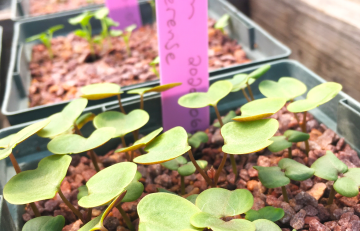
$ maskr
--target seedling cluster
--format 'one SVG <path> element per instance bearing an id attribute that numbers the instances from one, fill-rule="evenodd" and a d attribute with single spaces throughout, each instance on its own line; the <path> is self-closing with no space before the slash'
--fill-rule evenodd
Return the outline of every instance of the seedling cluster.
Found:
<path id="1" fill-rule="evenodd" d="M 292 181 L 302 181 L 315 176 L 335 182 L 328 203 L 332 203 L 336 191 L 345 197 L 352 197 L 358 194 L 360 183 L 360 169 L 349 169 L 330 151 L 324 156 L 315 161 L 310 167 L 291 159 L 291 148 L 294 143 L 307 141 L 309 137 L 305 129 L 301 131 L 289 130 L 282 136 L 273 136 L 278 132 L 279 122 L 275 119 L 269 118 L 285 106 L 287 101 L 292 101 L 286 108 L 293 113 L 304 112 L 303 119 L 298 124 L 306 128 L 306 112 L 332 99 L 341 90 L 341 85 L 334 83 L 324 83 L 310 90 L 305 100 L 293 100 L 307 90 L 300 81 L 290 78 L 281 78 L 278 82 L 264 81 L 260 83 L 260 91 L 269 98 L 255 100 L 250 85 L 266 73 L 270 66 L 266 65 L 249 74 L 238 75 L 231 79 L 218 81 L 211 85 L 208 92 L 190 93 L 179 98 L 178 102 L 182 107 L 197 108 L 212 106 L 215 110 L 218 122 L 213 125 L 220 128 L 224 143 L 222 147 L 222 160 L 217 170 L 205 160 L 196 160 L 192 152 L 208 141 L 207 133 L 200 131 L 194 134 L 188 134 L 183 127 L 176 127 L 164 132 L 162 128 L 157 129 L 139 139 L 139 130 L 149 122 L 149 115 L 144 109 L 144 94 L 151 92 L 162 92 L 182 84 L 175 83 L 149 88 L 130 90 L 127 94 L 138 94 L 140 98 L 140 108 L 126 113 L 121 101 L 122 90 L 118 85 L 109 83 L 93 84 L 83 88 L 81 98 L 72 101 L 61 111 L 44 120 L 31 125 L 16 133 L 0 140 L 0 160 L 9 157 L 17 173 L 4 187 L 4 197 L 10 204 L 30 204 L 37 217 L 25 224 L 23 230 L 61 230 L 65 224 L 63 216 L 51 217 L 41 216 L 34 202 L 52 198 L 58 193 L 64 202 L 84 224 L 80 230 L 105 230 L 104 220 L 115 207 L 119 210 L 129 230 L 136 230 L 131 220 L 122 208 L 122 203 L 136 201 L 142 194 L 145 188 L 140 181 L 141 175 L 137 170 L 137 164 L 146 165 L 159 164 L 168 169 L 179 173 L 181 187 L 180 196 L 160 188 L 162 192 L 150 194 L 141 199 L 137 209 L 140 220 L 139 230 L 202 230 L 206 228 L 216 231 L 282 231 L 274 222 L 284 217 L 284 210 L 267 206 L 257 211 L 251 209 L 254 202 L 252 194 L 244 189 L 229 190 L 218 187 L 218 180 L 229 155 L 235 177 L 238 170 L 234 155 L 244 155 L 257 152 L 266 148 L 273 152 L 278 152 L 288 148 L 288 157 L 279 161 L 278 166 L 268 167 L 254 166 L 258 173 L 261 184 L 268 188 L 282 188 L 284 201 L 289 202 L 285 187 Z M 71 161 L 70 154 L 85 153 L 89 155 L 97 172 L 85 185 L 79 188 L 78 205 L 87 211 L 82 213 L 67 200 L 60 188 Z M 46 157 L 40 161 L 37 169 L 22 172 L 12 152 L 14 147 L 35 133 L 43 138 L 49 138 L 48 149 L 53 155 Z M 125 153 L 128 160 L 103 169 L 98 163 L 98 157 L 94 150 L 114 138 L 122 141 L 122 147 L 114 152 Z M 231 110 L 223 119 L 217 105 L 231 92 L 243 91 L 249 102 L 240 107 L 240 116 Z M 108 111 L 96 115 L 89 113 L 81 115 L 89 100 L 97 100 L 117 96 L 120 111 Z M 189 195 L 185 195 L 185 177 L 198 171 L 206 182 L 209 189 Z M 96 129 L 88 138 L 82 135 L 81 129 L 87 122 L 92 122 Z M 91 220 L 92 208 L 106 206 L 105 211 L 96 218 Z M 127 145 L 124 138 L 131 133 L 134 141 L 132 145 Z M 276 93 L 268 90 L 276 85 Z"/>

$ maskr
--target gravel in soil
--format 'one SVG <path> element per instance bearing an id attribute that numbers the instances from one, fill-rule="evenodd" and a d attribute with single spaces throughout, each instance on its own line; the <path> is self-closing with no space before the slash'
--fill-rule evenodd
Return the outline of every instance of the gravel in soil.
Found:
<path id="1" fill-rule="evenodd" d="M 315 176 L 310 179 L 300 182 L 292 182 L 286 187 L 291 203 L 284 203 L 281 188 L 269 189 L 265 188 L 258 179 L 258 173 L 252 166 L 276 166 L 281 159 L 288 156 L 287 150 L 272 154 L 267 148 L 259 152 L 246 155 L 235 155 L 239 175 L 236 181 L 231 166 L 229 158 L 219 178 L 218 186 L 229 190 L 240 189 L 247 189 L 251 191 L 254 197 L 254 204 L 252 209 L 258 210 L 266 206 L 272 206 L 281 208 L 285 211 L 285 215 L 277 224 L 285 231 L 297 230 L 322 231 L 360 231 L 360 196 L 349 198 L 336 194 L 334 202 L 330 207 L 326 203 L 333 183 L 319 178 Z M 350 168 L 360 167 L 360 160 L 356 152 L 335 133 L 324 125 L 317 122 L 309 113 L 307 119 L 307 130 L 310 135 L 310 146 L 311 150 L 308 158 L 304 153 L 304 143 L 293 144 L 293 158 L 300 163 L 305 163 L 309 166 L 318 158 L 325 155 L 326 150 L 330 150 Z M 180 194 L 180 177 L 177 172 L 166 169 L 158 164 L 147 166 L 139 165 L 138 170 L 142 175 L 140 181 L 144 184 L 145 189 L 140 199 L 134 202 L 123 203 L 122 206 L 137 227 L 139 221 L 136 208 L 139 201 L 147 194 L 157 192 L 157 188 L 164 188 L 175 193 Z M 78 187 L 85 184 L 96 172 L 89 158 L 73 154 L 73 160 L 61 187 L 64 194 L 85 216 L 85 209 L 78 206 L 77 199 Z M 206 130 L 210 140 L 194 151 L 196 157 L 209 161 L 208 169 L 212 166 L 218 169 L 223 155 L 221 148 L 223 140 L 218 128 L 211 126 Z M 57 194 L 53 199 L 42 201 L 36 203 L 42 215 L 63 215 L 66 219 L 66 226 L 62 231 L 76 231 L 82 224 L 66 206 Z M 288 112 L 285 107 L 271 117 L 279 121 L 280 126 L 276 136 L 289 129 L 301 130 L 293 114 Z M 200 174 L 196 173 L 185 178 L 186 194 L 197 193 L 209 188 Z M 110 231 L 127 231 L 125 224 L 118 210 L 114 208 L 105 221 L 105 226 Z M 99 165 L 103 168 L 119 162 L 126 161 L 125 154 L 111 151 L 104 156 L 99 156 Z M 35 216 L 28 205 L 22 219 L 27 221 Z M 92 210 L 92 218 L 100 214 L 106 207 L 99 207 Z M 303 115 L 299 114 L 300 120 Z"/>
<path id="2" fill-rule="evenodd" d="M 152 60 L 158 56 L 158 43 L 156 29 L 156 25 L 146 25 L 133 32 L 130 40 L 131 56 L 128 56 L 125 43 L 121 37 L 113 37 L 109 40 L 105 40 L 101 45 L 96 45 L 96 54 L 94 59 L 90 53 L 89 44 L 83 39 L 71 33 L 65 37 L 61 36 L 52 39 L 52 47 L 54 55 L 54 60 L 49 59 L 47 48 L 42 44 L 34 45 L 32 49 L 32 57 L 29 67 L 32 78 L 29 93 L 30 103 L 29 107 L 50 104 L 68 100 L 79 97 L 80 93 L 80 88 L 89 84 L 105 82 L 115 83 L 121 86 L 126 86 L 158 79 L 149 64 Z M 216 21 L 209 19 L 208 23 L 209 45 L 209 64 L 210 70 L 218 69 L 238 64 L 246 63 L 250 62 L 242 48 L 236 41 L 231 39 L 219 30 L 213 28 Z"/>

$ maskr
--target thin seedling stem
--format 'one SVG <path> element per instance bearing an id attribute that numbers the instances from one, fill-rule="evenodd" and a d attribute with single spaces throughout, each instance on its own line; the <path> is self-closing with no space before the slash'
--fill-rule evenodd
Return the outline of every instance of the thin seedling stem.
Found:
<path id="1" fill-rule="evenodd" d="M 244 88 L 243 87 L 242 92 L 247 101 L 250 102 L 251 101 Z"/>
<path id="2" fill-rule="evenodd" d="M 235 160 L 234 155 L 230 155 L 230 159 L 232 167 L 233 172 L 235 175 L 235 181 L 236 183 L 238 173 L 237 172 L 237 165 Z"/>
<path id="3" fill-rule="evenodd" d="M 37 207 L 33 201 L 31 204 L 30 202 L 30 205 L 35 215 L 35 217 L 40 217 L 41 215 Z"/>
<path id="4" fill-rule="evenodd" d="M 96 171 L 99 172 L 100 170 L 100 169 L 97 162 L 97 156 L 94 151 L 95 150 L 89 150 L 89 155 L 91 159 L 93 164 Z"/>
<path id="5" fill-rule="evenodd" d="M 184 195 L 185 193 L 185 185 L 184 176 L 181 176 L 181 195 Z"/>
<path id="6" fill-rule="evenodd" d="M 77 123 L 74 123 L 74 127 L 75 131 L 78 135 L 83 136 L 82 132 L 80 130 L 76 124 Z"/>
<path id="7" fill-rule="evenodd" d="M 140 109 L 143 110 L 144 108 L 144 97 L 142 93 L 140 96 Z"/>
<path id="8" fill-rule="evenodd" d="M 221 127 L 224 125 L 220 114 L 218 110 L 217 105 L 214 105 L 214 108 L 219 122 Z"/>
<path id="9" fill-rule="evenodd" d="M 300 121 L 296 113 L 293 113 L 295 118 L 300 125 Z M 293 99 L 292 98 L 290 101 L 291 103 L 295 101 Z"/>
<path id="10" fill-rule="evenodd" d="M 117 95 L 118 100 L 120 109 L 122 113 L 126 115 L 126 113 L 121 102 L 121 95 L 119 95 L 121 94 Z"/>
<path id="11" fill-rule="evenodd" d="M 117 205 L 116 207 L 119 211 L 123 219 L 127 226 L 131 231 L 135 231 L 135 229 L 130 219 L 125 211 L 121 208 L 121 204 Z"/>
<path id="12" fill-rule="evenodd" d="M 251 88 L 249 84 L 248 85 L 248 81 L 246 84 L 250 95 L 251 99 L 254 100 L 254 96 Z"/>
<path id="13" fill-rule="evenodd" d="M 288 195 L 287 194 L 286 187 L 284 186 L 280 187 L 282 188 L 282 192 L 283 196 L 285 202 L 289 203 Z"/>
<path id="14" fill-rule="evenodd" d="M 215 187 L 217 185 L 218 179 L 223 168 L 226 162 L 227 157 L 227 153 L 224 153 L 223 158 L 220 164 L 219 168 L 218 168 L 214 178 Z"/>
<path id="15" fill-rule="evenodd" d="M 303 114 L 303 120 L 301 126 L 302 132 L 307 133 L 306 124 L 306 117 L 307 113 L 306 110 Z M 308 156 L 309 150 L 310 152 L 309 143 L 307 139 L 305 142 L 304 140 L 306 152 L 306 156 Z"/>
<path id="16" fill-rule="evenodd" d="M 58 190 L 59 197 L 60 196 L 63 201 L 72 211 L 84 224 L 86 222 L 83 219 L 82 215 L 79 210 L 76 209 L 66 198 L 62 192 L 60 188 Z"/>
<path id="17" fill-rule="evenodd" d="M 336 192 L 333 186 L 331 189 L 331 190 L 327 204 L 330 205 L 332 204 L 335 196 Z"/>
<path id="18" fill-rule="evenodd" d="M 288 158 L 292 159 L 292 149 L 290 146 L 288 149 Z"/>
<path id="19" fill-rule="evenodd" d="M 92 215 L 92 208 L 88 208 L 87 212 L 87 216 L 86 221 L 87 222 L 91 221 Z"/>
<path id="20" fill-rule="evenodd" d="M 123 148 L 126 148 L 127 147 L 124 136 L 121 137 L 122 143 Z M 131 158 L 128 152 L 124 152 L 126 153 L 126 157 L 128 161 L 131 161 Z"/>
<path id="21" fill-rule="evenodd" d="M 208 185 L 212 186 L 213 185 L 211 180 L 207 174 L 200 168 L 195 159 L 192 153 L 191 148 L 188 153 L 189 153 L 190 160 L 191 160 L 194 165 L 196 169 L 203 177 L 208 184 Z"/>

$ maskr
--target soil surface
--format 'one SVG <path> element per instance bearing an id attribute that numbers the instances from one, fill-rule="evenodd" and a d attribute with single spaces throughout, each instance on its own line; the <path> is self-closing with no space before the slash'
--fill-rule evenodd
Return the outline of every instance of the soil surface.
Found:
<path id="1" fill-rule="evenodd" d="M 30 103 L 30 107 L 54 103 L 72 99 L 80 95 L 80 88 L 89 84 L 104 82 L 110 82 L 125 86 L 158 79 L 149 64 L 152 60 L 158 56 L 158 46 L 156 26 L 147 25 L 133 32 L 130 40 L 131 56 L 127 55 L 125 43 L 121 37 L 114 37 L 109 41 L 105 41 L 100 45 L 96 45 L 96 54 L 95 58 L 91 55 L 88 42 L 72 33 L 65 37 L 57 37 L 52 39 L 52 47 L 54 55 L 54 60 L 50 59 L 47 50 L 44 45 L 40 44 L 33 46 L 32 55 L 32 60 L 29 65 L 32 77 L 31 85 L 29 91 Z M 242 48 L 236 41 L 231 39 L 219 30 L 213 28 L 215 21 L 209 19 L 209 28 L 208 32 L 209 36 L 209 64 L 210 70 L 213 70 L 238 64 L 250 62 Z"/>
<path id="2" fill-rule="evenodd" d="M 276 222 L 284 231 L 298 230 L 323 231 L 360 231 L 360 196 L 347 198 L 337 194 L 332 205 L 328 207 L 327 200 L 333 183 L 319 178 L 315 176 L 310 179 L 300 182 L 291 182 L 287 187 L 290 203 L 284 203 L 281 188 L 269 189 L 265 188 L 258 179 L 258 173 L 252 166 L 276 166 L 281 159 L 288 156 L 288 150 L 272 154 L 267 148 L 259 152 L 246 155 L 235 155 L 239 174 L 236 181 L 231 166 L 229 157 L 220 176 L 218 186 L 229 190 L 240 189 L 247 189 L 251 191 L 254 197 L 253 209 L 257 210 L 266 206 L 272 206 L 281 208 L 285 211 L 285 215 L 280 221 Z M 360 167 L 360 160 L 356 152 L 337 135 L 331 130 L 316 121 L 309 113 L 307 119 L 307 130 L 310 135 L 310 152 L 308 158 L 304 153 L 304 143 L 293 144 L 293 159 L 309 166 L 318 158 L 325 155 L 326 150 L 330 150 L 350 168 Z M 177 172 L 166 169 L 159 164 L 147 166 L 139 165 L 138 170 L 142 175 L 140 181 L 144 184 L 145 189 L 140 199 L 134 202 L 123 203 L 122 207 L 128 214 L 136 227 L 138 226 L 137 203 L 147 194 L 157 192 L 157 188 L 162 188 L 180 194 L 180 177 Z M 85 184 L 96 172 L 89 158 L 72 155 L 73 160 L 66 177 L 62 183 L 61 188 L 67 198 L 85 215 L 85 209 L 79 207 L 77 203 L 78 187 Z M 220 129 L 211 126 L 206 131 L 209 137 L 209 141 L 193 151 L 195 157 L 208 161 L 208 169 L 212 166 L 217 169 L 222 159 L 223 154 L 221 150 L 223 139 L 220 133 Z M 41 201 L 36 203 L 42 215 L 63 215 L 66 219 L 67 226 L 62 231 L 76 231 L 82 224 L 68 208 L 58 195 L 50 200 Z M 280 125 L 276 136 L 289 129 L 301 130 L 293 114 L 288 112 L 285 107 L 271 117 L 278 120 Z M 207 184 L 200 174 L 196 173 L 185 178 L 186 190 L 188 194 L 198 193 L 208 188 Z M 125 224 L 118 210 L 114 208 L 105 221 L 105 227 L 110 231 L 127 231 Z M 99 157 L 101 168 L 109 166 L 118 162 L 126 161 L 125 154 L 111 151 L 104 156 Z M 27 207 L 22 218 L 26 221 L 34 217 L 31 208 Z M 92 210 L 92 218 L 101 214 L 105 207 L 99 207 Z M 302 114 L 298 114 L 300 121 L 302 121 Z"/>
<path id="3" fill-rule="evenodd" d="M 72 10 L 90 5 L 97 4 L 104 4 L 105 0 L 31 0 L 29 1 L 30 9 L 30 14 L 31 16 L 35 16 L 54 13 L 65 11 Z"/>

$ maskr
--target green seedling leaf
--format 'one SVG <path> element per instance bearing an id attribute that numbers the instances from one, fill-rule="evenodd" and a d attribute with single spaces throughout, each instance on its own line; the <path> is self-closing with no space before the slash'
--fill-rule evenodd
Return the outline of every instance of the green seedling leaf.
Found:
<path id="1" fill-rule="evenodd" d="M 9 156 L 12 152 L 13 148 L 20 143 L 36 133 L 47 125 L 50 121 L 48 119 L 41 121 L 28 126 L 24 128 L 15 134 L 10 135 L 0 140 L 1 146 L 0 153 L 0 160 L 5 158 Z"/>
<path id="2" fill-rule="evenodd" d="M 254 200 L 252 194 L 248 190 L 242 189 L 238 189 L 231 191 L 225 189 L 219 188 L 211 188 L 200 193 L 196 200 L 196 206 L 201 209 L 201 211 L 212 215 L 218 218 L 238 215 L 246 212 L 252 208 Z"/>
<path id="3" fill-rule="evenodd" d="M 222 118 L 224 124 L 225 124 L 232 121 L 233 118 L 237 116 L 236 115 L 235 111 L 231 110 L 224 118 Z M 221 128 L 220 123 L 219 121 L 215 123 L 212 125 L 215 127 Z"/>
<path id="4" fill-rule="evenodd" d="M 138 205 L 138 213 L 140 221 L 139 226 L 139 231 L 144 231 L 148 230 L 155 231 L 175 231 L 190 230 L 194 231 L 198 230 L 202 230 L 191 225 L 190 218 L 196 213 L 200 212 L 202 211 L 189 201 L 179 196 L 168 193 L 154 193 L 146 196 L 142 199 Z"/>
<path id="5" fill-rule="evenodd" d="M 139 109 L 135 109 L 126 115 L 120 112 L 112 111 L 104 112 L 98 115 L 94 118 L 93 123 L 96 128 L 112 127 L 116 129 L 115 135 L 114 133 L 113 138 L 122 137 L 131 132 L 135 131 L 139 129 L 146 124 L 149 120 L 149 116 L 147 112 L 143 110 Z"/>
<path id="6" fill-rule="evenodd" d="M 142 95 L 149 92 L 158 92 L 158 93 L 166 91 L 180 85 L 182 85 L 182 83 L 169 83 L 171 84 L 166 84 L 154 87 L 150 88 L 152 87 L 140 88 L 131 90 L 126 93 L 128 94 L 137 94 Z"/>
<path id="7" fill-rule="evenodd" d="M 230 93 L 232 89 L 232 83 L 228 81 L 224 80 L 222 81 L 218 81 L 212 84 L 209 88 L 208 92 L 205 93 L 201 92 L 190 93 L 183 96 L 179 98 L 178 103 L 182 106 L 188 108 L 202 108 L 208 106 L 216 106 L 218 102 Z"/>
<path id="8" fill-rule="evenodd" d="M 199 194 L 193 194 L 189 196 L 186 198 L 188 200 L 195 205 L 196 201 L 197 198 Z"/>
<path id="9" fill-rule="evenodd" d="M 264 65 L 262 66 L 256 70 L 252 72 L 249 74 L 249 78 L 257 79 L 264 75 L 271 67 L 271 65 Z"/>
<path id="10" fill-rule="evenodd" d="M 222 30 L 227 26 L 228 26 L 230 18 L 230 15 L 226 14 L 224 15 L 218 20 L 214 26 L 215 29 L 222 29 Z"/>
<path id="11" fill-rule="evenodd" d="M 136 150 L 145 146 L 153 140 L 156 136 L 162 132 L 163 128 L 162 127 L 154 131 L 140 139 L 135 142 L 134 143 L 133 145 L 125 148 L 118 149 L 114 152 L 116 153 L 121 152 L 125 152 L 132 151 Z"/>
<path id="12" fill-rule="evenodd" d="M 95 130 L 87 139 L 79 135 L 75 134 L 67 134 L 59 136 L 50 141 L 47 146 L 48 150 L 53 153 L 61 155 L 66 154 L 75 154 L 85 152 L 96 148 L 102 145 L 111 139 L 115 133 L 115 129 L 111 127 L 100 128 Z"/>
<path id="13" fill-rule="evenodd" d="M 125 196 L 121 201 L 122 202 L 131 202 L 137 200 L 142 194 L 144 190 L 144 186 L 141 182 L 135 181 L 131 182 L 126 188 L 127 192 Z"/>
<path id="14" fill-rule="evenodd" d="M 284 215 L 284 210 L 280 208 L 275 208 L 271 206 L 267 206 L 257 211 L 252 209 L 247 212 L 246 213 L 245 219 L 246 219 L 250 221 L 254 221 L 260 219 L 264 219 L 269 220 L 274 222 L 280 220 Z"/>
<path id="15" fill-rule="evenodd" d="M 261 120 L 246 122 L 231 122 L 224 125 L 221 129 L 221 133 L 224 139 L 225 144 L 222 148 L 222 151 L 229 154 L 246 154 L 256 152 L 265 148 L 274 142 L 269 140 L 276 132 L 278 130 L 279 124 L 277 120 L 273 119 L 263 119 Z"/>
<path id="16" fill-rule="evenodd" d="M 105 7 L 104 7 L 102 8 L 101 8 L 94 13 L 95 18 L 98 19 L 104 19 L 109 14 L 109 10 Z"/>
<path id="17" fill-rule="evenodd" d="M 136 29 L 137 26 L 134 24 L 132 25 L 131 25 L 125 28 L 125 31 L 130 32 L 131 32 Z"/>
<path id="18" fill-rule="evenodd" d="M 281 78 L 280 78 L 278 82 L 277 82 L 270 80 L 266 80 L 262 81 L 259 85 L 259 89 L 261 93 L 265 96 L 269 98 L 277 97 L 286 99 L 286 101 L 289 101 L 294 99 L 299 96 L 300 96 L 306 92 L 307 88 L 305 84 L 298 80 L 294 78 L 288 77 L 283 77 Z"/>
<path id="19" fill-rule="evenodd" d="M 284 134 L 284 136 L 286 136 L 288 141 L 291 142 L 303 142 L 309 139 L 310 137 L 310 135 L 306 133 L 301 132 L 293 130 L 287 130 Z"/>
<path id="20" fill-rule="evenodd" d="M 269 139 L 274 142 L 272 144 L 268 146 L 268 149 L 272 152 L 279 152 L 285 149 L 292 147 L 292 142 L 287 141 L 286 136 L 275 136 Z"/>
<path id="21" fill-rule="evenodd" d="M 307 95 L 307 98 L 303 100 L 299 100 L 289 104 L 287 108 L 289 112 L 298 113 L 308 111 L 313 109 L 329 101 L 335 97 L 341 90 L 342 89 L 342 85 L 334 82 L 326 82 L 315 87 L 310 90 Z"/>
<path id="22" fill-rule="evenodd" d="M 93 84 L 82 87 L 80 91 L 81 91 L 82 95 L 80 96 L 89 100 L 98 100 L 107 98 L 119 95 L 123 93 L 120 86 L 118 84 L 110 83 L 96 83 L 98 84 Z"/>
<path id="23" fill-rule="evenodd" d="M 74 33 L 75 35 L 82 38 L 87 39 L 88 33 L 85 33 L 87 32 L 80 29 L 77 30 L 75 30 Z"/>
<path id="24" fill-rule="evenodd" d="M 155 66 L 160 63 L 160 57 L 158 56 L 151 62 L 150 63 L 151 66 Z"/>
<path id="25" fill-rule="evenodd" d="M 69 166 L 72 159 L 70 156 L 66 155 L 59 156 L 53 155 L 45 158 L 40 161 L 37 169 L 33 170 L 24 171 L 18 174 L 11 178 L 5 186 L 3 191 L 5 199 L 10 203 L 15 204 L 25 204 L 42 200 L 50 199 L 54 197 L 58 191 L 60 187 L 61 183 L 66 175 Z"/>
<path id="26" fill-rule="evenodd" d="M 78 189 L 79 192 L 77 196 L 77 200 L 80 200 L 82 197 L 87 196 L 88 196 L 88 190 L 86 185 L 82 185 L 84 186 L 80 186 Z"/>
<path id="27" fill-rule="evenodd" d="M 281 98 L 263 98 L 265 99 L 260 99 L 252 101 L 248 103 L 241 107 L 241 116 L 236 117 L 232 119 L 240 122 L 245 121 L 252 121 L 262 119 L 270 116 L 274 114 L 278 111 L 285 105 L 286 101 L 285 99 Z"/>
<path id="28" fill-rule="evenodd" d="M 275 188 L 285 186 L 289 184 L 290 183 L 290 179 L 284 175 L 286 174 L 280 170 L 282 169 L 278 167 L 268 167 L 254 166 L 255 167 L 252 167 L 258 171 L 259 179 L 264 186 L 268 188 Z"/>
<path id="29" fill-rule="evenodd" d="M 208 135 L 204 132 L 201 131 L 197 132 L 188 139 L 188 141 L 189 145 L 193 147 L 193 148 L 197 148 L 199 147 L 201 143 L 206 143 L 208 140 Z"/>
<path id="30" fill-rule="evenodd" d="M 360 169 L 358 168 L 351 168 L 345 173 L 343 177 L 337 180 L 336 181 L 333 186 L 336 191 L 340 194 L 346 197 L 354 197 L 358 195 L 359 194 L 360 180 Z"/>
<path id="31" fill-rule="evenodd" d="M 65 224 L 65 219 L 63 216 L 59 215 L 55 217 L 49 216 L 43 216 L 34 218 L 25 223 L 24 228 L 23 226 L 22 231 L 35 231 L 33 230 L 40 231 L 50 231 L 48 230 L 55 231 L 62 231 L 63 228 Z"/>
<path id="32" fill-rule="evenodd" d="M 75 17 L 69 19 L 68 22 L 73 25 L 75 25 L 79 24 L 84 25 L 88 24 L 91 18 L 92 16 L 93 18 L 93 14 L 87 11 Z"/>
<path id="33" fill-rule="evenodd" d="M 182 176 L 188 176 L 194 173 L 195 173 L 196 169 L 193 163 L 192 162 L 188 162 L 188 163 L 178 168 L 178 173 Z M 207 166 L 208 162 L 204 160 L 198 160 L 196 161 L 200 168 L 203 169 Z"/>
<path id="34" fill-rule="evenodd" d="M 230 221 L 226 222 L 223 220 L 217 217 L 207 213 L 203 212 L 199 212 L 199 213 L 194 214 L 190 219 L 191 224 L 196 227 L 201 228 L 206 228 L 210 229 L 214 231 L 255 231 L 256 229 L 255 225 L 251 222 L 247 220 L 241 219 L 234 219 Z"/>
<path id="35" fill-rule="evenodd" d="M 88 113 L 86 113 L 80 116 L 76 121 L 76 127 L 77 125 L 78 129 L 80 129 L 87 123 L 91 121 L 95 118 L 95 114 L 94 114 L 90 112 Z"/>
<path id="36" fill-rule="evenodd" d="M 108 27 L 113 26 L 119 26 L 119 24 L 120 23 L 116 22 L 110 18 L 109 17 L 105 17 L 103 20 L 106 24 Z M 120 30 L 119 30 L 119 31 L 123 32 Z"/>
<path id="37" fill-rule="evenodd" d="M 177 171 L 180 166 L 186 164 L 187 164 L 188 161 L 182 156 L 180 156 L 176 158 L 166 162 L 162 163 L 161 165 L 170 170 Z"/>
<path id="38" fill-rule="evenodd" d="M 282 230 L 278 225 L 271 221 L 264 219 L 259 219 L 253 222 L 253 223 L 256 227 L 256 231 L 280 231 Z"/>
<path id="39" fill-rule="evenodd" d="M 157 188 L 158 192 L 165 193 L 167 193 L 175 195 L 179 196 L 175 193 L 170 191 L 169 191 L 163 188 Z"/>
<path id="40" fill-rule="evenodd" d="M 256 80 L 257 79 L 250 78 L 248 74 L 237 74 L 239 75 L 235 75 L 232 79 L 228 79 L 233 85 L 231 92 L 236 92 L 243 89 L 247 87 L 246 83 L 250 84 L 249 85 L 253 84 Z"/>
<path id="41" fill-rule="evenodd" d="M 61 112 L 54 114 L 49 117 L 50 123 L 37 133 L 40 137 L 47 138 L 51 138 L 63 133 L 67 131 L 72 128 L 75 122 L 85 108 L 88 102 L 88 100 L 83 98 L 79 98 L 79 99 L 74 100 L 67 104 Z"/>
<path id="42" fill-rule="evenodd" d="M 135 158 L 133 161 L 136 163 L 148 165 L 153 164 L 162 163 L 176 158 L 189 151 L 192 148 L 188 145 L 187 138 L 187 134 L 184 128 L 180 127 L 176 127 L 169 130 L 156 138 L 146 146 L 144 150 L 148 153 Z"/>
<path id="43" fill-rule="evenodd" d="M 137 169 L 136 164 L 129 162 L 124 162 L 122 163 L 118 163 L 104 169 L 93 176 L 86 184 L 88 189 L 89 195 L 81 198 L 78 203 L 82 207 L 87 208 L 91 208 L 103 205 L 109 202 L 122 193 L 125 189 L 133 180 L 135 176 Z"/>
<path id="44" fill-rule="evenodd" d="M 311 168 L 315 170 L 315 171 L 314 175 L 326 180 L 332 181 L 336 181 L 337 180 L 340 173 L 344 173 L 348 171 L 348 168 L 346 164 L 345 164 L 334 155 L 331 151 L 327 151 L 326 154 L 318 159 L 312 164 Z"/>
<path id="45" fill-rule="evenodd" d="M 55 33 L 54 32 L 64 28 L 64 25 L 57 25 L 55 26 L 54 26 L 48 29 L 48 32 L 51 34 Z"/>
<path id="46" fill-rule="evenodd" d="M 97 227 L 101 221 L 102 220 L 102 216 L 104 213 L 103 211 L 103 213 L 90 221 L 80 228 L 78 231 L 95 231 L 100 230 Z"/>
<path id="47" fill-rule="evenodd" d="M 315 170 L 304 165 L 294 160 L 286 158 L 283 158 L 283 159 L 279 161 L 278 166 L 283 170 L 285 170 L 285 175 L 292 180 L 299 181 L 303 181 L 310 178 L 314 175 Z"/>
<path id="48" fill-rule="evenodd" d="M 113 29 L 111 30 L 110 31 L 110 36 L 115 37 L 122 36 L 123 35 L 123 31 L 119 30 L 115 30 Z"/>

